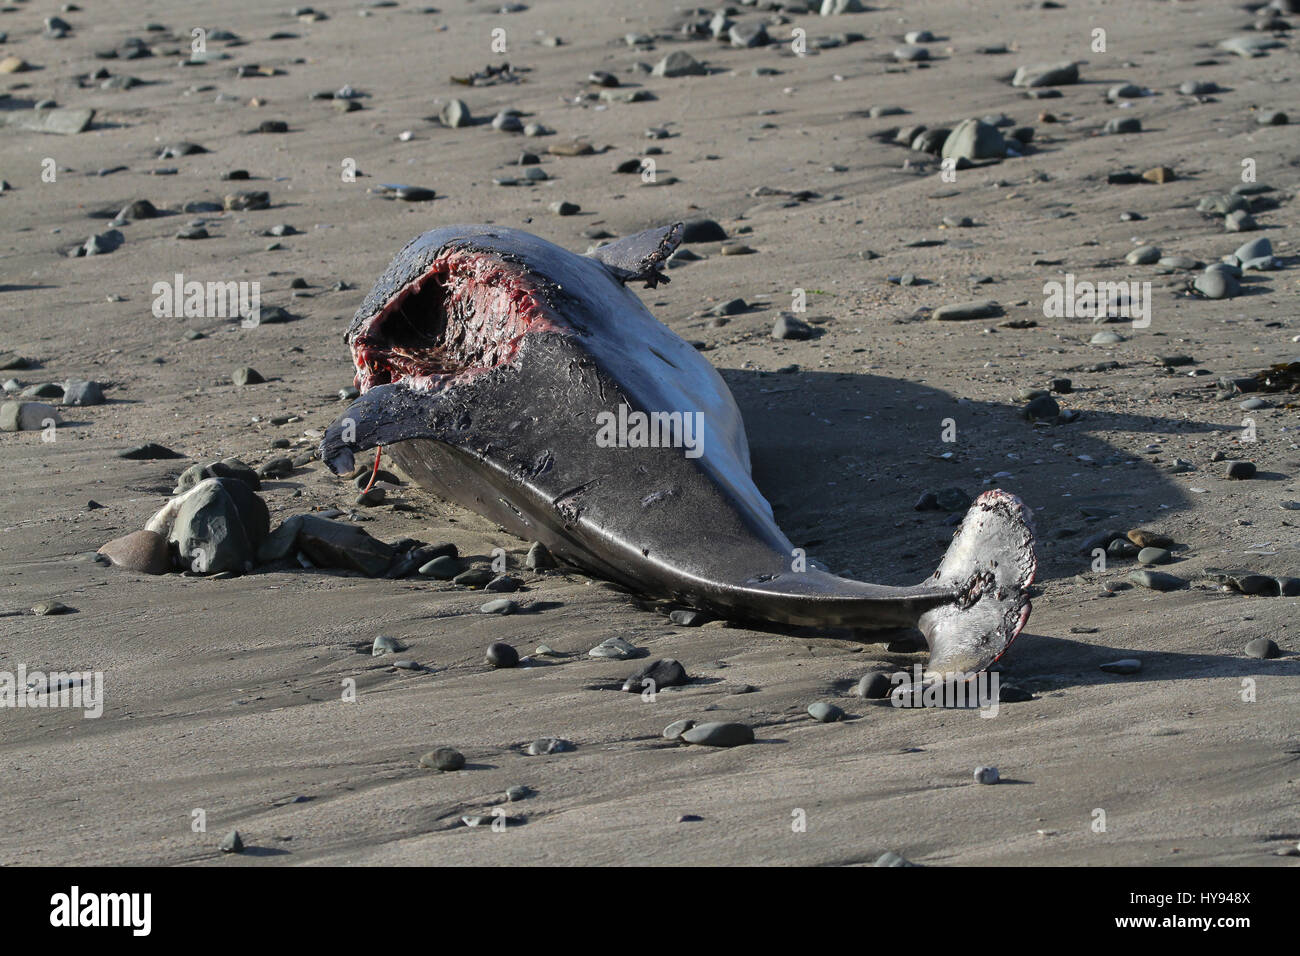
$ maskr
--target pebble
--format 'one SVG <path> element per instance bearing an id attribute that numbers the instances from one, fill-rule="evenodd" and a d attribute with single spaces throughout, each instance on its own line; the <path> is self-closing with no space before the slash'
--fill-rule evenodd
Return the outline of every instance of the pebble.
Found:
<path id="1" fill-rule="evenodd" d="M 525 559 L 525 567 L 534 570 L 542 570 L 554 568 L 556 563 L 549 550 L 540 542 L 535 542 L 530 546 Z"/>
<path id="2" fill-rule="evenodd" d="M 218 845 L 219 850 L 224 853 L 242 853 L 244 849 L 244 844 L 241 835 L 238 830 L 231 830 L 222 838 Z"/>
<path id="3" fill-rule="evenodd" d="M 498 131 L 507 132 L 521 132 L 523 128 L 522 122 L 516 114 L 510 111 L 505 111 L 497 113 L 491 123 L 492 127 Z"/>
<path id="4" fill-rule="evenodd" d="M 452 555 L 441 555 L 418 568 L 418 573 L 423 576 L 444 580 L 451 580 L 463 572 L 463 567 L 458 558 Z"/>
<path id="5" fill-rule="evenodd" d="M 1013 87 L 1029 88 L 1048 87 L 1073 84 L 1078 82 L 1079 78 L 1078 64 L 1070 61 L 1058 62 L 1059 63 L 1023 65 L 1018 68 L 1012 80 Z"/>
<path id="6" fill-rule="evenodd" d="M 108 558 L 112 565 L 128 570 L 155 575 L 164 574 L 172 570 L 172 564 L 167 539 L 156 531 L 140 530 L 108 541 L 96 552 Z"/>
<path id="7" fill-rule="evenodd" d="M 64 423 L 54 406 L 39 402 L 17 402 L 11 401 L 0 404 L 0 431 L 10 432 L 23 430 L 30 431 L 39 431 L 45 429 L 47 421 L 57 426 Z"/>
<path id="8" fill-rule="evenodd" d="M 949 487 L 935 491 L 927 491 L 922 493 L 913 507 L 916 511 L 937 510 L 952 513 L 965 512 L 970 506 L 973 500 L 971 496 L 962 489 L 955 487 Z"/>
<path id="9" fill-rule="evenodd" d="M 181 454 L 154 442 L 149 442 L 125 450 L 118 453 L 117 457 L 129 460 L 164 460 L 179 459 L 187 457 Z"/>
<path id="10" fill-rule="evenodd" d="M 1126 83 L 1113 86 L 1108 89 L 1106 96 L 1108 101 L 1115 102 L 1125 99 L 1134 99 L 1143 96 L 1143 89 L 1131 83 Z"/>
<path id="11" fill-rule="evenodd" d="M 397 188 L 394 192 L 397 199 L 408 202 L 424 202 L 433 200 L 436 195 L 433 189 L 424 187 L 403 185 Z"/>
<path id="12" fill-rule="evenodd" d="M 380 635 L 374 639 L 371 652 L 374 657 L 382 656 L 386 654 L 399 652 L 404 649 L 396 639 L 390 636 Z"/>
<path id="13" fill-rule="evenodd" d="M 1100 669 L 1105 672 L 1122 675 L 1130 675 L 1138 673 L 1141 669 L 1141 660 L 1134 658 L 1122 659 L 1100 665 Z"/>
<path id="14" fill-rule="evenodd" d="M 1006 144 L 1002 134 L 997 128 L 978 119 L 969 118 L 958 124 L 944 141 L 941 154 L 944 159 L 961 159 L 970 160 L 999 159 L 1006 156 Z"/>
<path id="15" fill-rule="evenodd" d="M 747 725 L 735 722 L 705 722 L 694 726 L 681 734 L 680 739 L 692 744 L 717 747 L 732 747 L 752 743 L 755 739 L 753 730 Z"/>
<path id="16" fill-rule="evenodd" d="M 508 788 L 505 792 L 506 799 L 510 802 L 517 802 L 528 798 L 533 792 L 531 788 L 525 785 L 516 785 Z"/>
<path id="17" fill-rule="evenodd" d="M 873 863 L 873 867 L 897 868 L 918 867 L 919 865 L 910 861 L 903 856 L 893 851 L 887 851 L 879 856 Z"/>
<path id="18" fill-rule="evenodd" d="M 519 662 L 519 654 L 514 647 L 504 642 L 494 642 L 488 647 L 485 657 L 486 663 L 495 668 L 514 668 Z"/>
<path id="19" fill-rule="evenodd" d="M 1224 223 L 1226 231 L 1243 232 L 1253 231 L 1258 228 L 1257 222 L 1249 212 L 1240 209 L 1230 213 L 1225 218 Z"/>
<path id="20" fill-rule="evenodd" d="M 594 658 L 624 660 L 639 656 L 646 652 L 622 638 L 616 636 L 607 639 L 589 650 L 588 656 Z"/>
<path id="21" fill-rule="evenodd" d="M 52 616 L 68 614 L 74 612 L 72 608 L 56 600 L 52 600 L 39 603 L 30 609 L 31 613 L 37 616 Z"/>
<path id="22" fill-rule="evenodd" d="M 1225 468 L 1225 474 L 1227 478 L 1238 480 L 1246 480 L 1254 477 L 1257 471 L 1257 467 L 1253 462 L 1241 460 L 1227 462 Z"/>
<path id="23" fill-rule="evenodd" d="M 685 627 L 698 627 L 712 619 L 703 612 L 693 609 L 677 609 L 670 612 L 669 619 L 674 625 Z"/>
<path id="24" fill-rule="evenodd" d="M 550 203 L 549 208 L 552 213 L 561 216 L 571 216 L 577 214 L 581 208 L 578 204 L 567 201 L 560 200 Z"/>
<path id="25" fill-rule="evenodd" d="M 1145 588 L 1158 591 L 1169 591 L 1179 589 L 1185 586 L 1187 582 L 1182 578 L 1168 573 L 1145 570 L 1135 570 L 1128 575 L 1128 580 Z"/>
<path id="26" fill-rule="evenodd" d="M 1030 422 L 1042 421 L 1055 422 L 1059 418 L 1061 410 L 1059 404 L 1045 392 L 1035 395 L 1022 410 L 1023 416 Z"/>
<path id="27" fill-rule="evenodd" d="M 825 702 L 815 702 L 807 708 L 808 714 L 817 721 L 826 723 L 841 721 L 845 715 L 844 711 L 836 705 Z"/>
<path id="28" fill-rule="evenodd" d="M 1156 263 L 1161 257 L 1161 251 L 1158 247 L 1151 245 L 1144 245 L 1131 250 L 1125 257 L 1127 263 L 1135 265 L 1142 265 Z"/>
<path id="29" fill-rule="evenodd" d="M 652 69 L 652 75 L 671 78 L 689 76 L 700 76 L 707 75 L 707 68 L 701 63 L 689 54 L 683 51 L 676 51 L 662 58 Z"/>
<path id="30" fill-rule="evenodd" d="M 670 723 L 662 732 L 663 738 L 670 740 L 677 740 L 688 730 L 692 729 L 695 725 L 695 721 L 691 719 L 682 719 Z"/>
<path id="31" fill-rule="evenodd" d="M 681 686 L 689 683 L 689 678 L 683 666 L 676 659 L 659 659 L 649 663 L 627 678 L 621 687 L 624 692 L 639 693 L 646 691 L 654 693 L 666 687 Z"/>
<path id="32" fill-rule="evenodd" d="M 1266 237 L 1259 237 L 1244 243 L 1235 250 L 1232 256 L 1239 264 L 1263 258 L 1271 258 L 1273 254 L 1273 249 L 1270 239 Z"/>
<path id="33" fill-rule="evenodd" d="M 771 338 L 779 340 L 809 340 L 815 335 L 812 327 L 789 313 L 781 313 L 775 320 L 771 333 Z"/>
<path id="34" fill-rule="evenodd" d="M 934 310 L 931 317 L 939 321 L 963 321 L 984 319 L 996 317 L 1002 315 L 1002 310 L 997 301 L 988 299 L 945 305 Z"/>
<path id="35" fill-rule="evenodd" d="M 485 613 L 506 615 L 514 612 L 518 606 L 514 601 L 507 599 L 497 599 L 483 604 L 480 608 L 480 612 Z"/>
<path id="36" fill-rule="evenodd" d="M 1137 557 L 1139 563 L 1145 566 L 1171 563 L 1172 558 L 1171 552 L 1167 549 L 1154 547 L 1145 547 L 1140 550 Z"/>
<path id="37" fill-rule="evenodd" d="M 508 575 L 503 574 L 493 578 L 484 586 L 484 590 L 499 593 L 511 593 L 517 591 L 524 585 L 521 579 Z"/>
<path id="38" fill-rule="evenodd" d="M 570 742 L 562 738 L 549 737 L 537 739 L 528 745 L 527 752 L 529 756 L 547 755 L 572 751 L 575 746 Z"/>
<path id="39" fill-rule="evenodd" d="M 452 99 L 442 107 L 439 117 L 442 124 L 450 128 L 457 128 L 470 125 L 472 121 L 472 116 L 466 104 L 458 99 Z"/>
<path id="40" fill-rule="evenodd" d="M 1240 285 L 1237 279 L 1229 273 L 1211 267 L 1193 281 L 1192 288 L 1206 298 L 1215 300 L 1235 297 L 1240 291 Z"/>
<path id="41" fill-rule="evenodd" d="M 231 379 L 234 385 L 241 387 L 256 384 L 264 383 L 266 380 L 259 372 L 251 367 L 242 367 L 235 370 L 232 374 Z"/>
<path id="42" fill-rule="evenodd" d="M 1000 779 L 999 773 L 997 767 L 987 766 L 978 766 L 974 771 L 974 779 L 976 783 L 984 785 L 993 785 L 998 783 Z"/>
<path id="43" fill-rule="evenodd" d="M 1280 656 L 1280 649 L 1274 640 L 1262 637 L 1250 641 L 1245 646 L 1245 654 L 1251 658 L 1264 659 L 1271 659 Z"/>
<path id="44" fill-rule="evenodd" d="M 681 240 L 683 244 L 716 242 L 725 241 L 728 237 L 726 231 L 714 220 L 703 218 L 684 220 Z"/>
<path id="45" fill-rule="evenodd" d="M 434 769 L 445 772 L 451 772 L 463 769 L 466 763 L 466 759 L 462 753 L 451 747 L 442 747 L 423 755 L 419 761 L 419 765 L 426 769 Z"/>
<path id="46" fill-rule="evenodd" d="M 893 682 L 888 675 L 882 672 L 876 672 L 862 676 L 855 690 L 857 696 L 866 699 L 883 699 L 889 696 L 894 686 Z"/>

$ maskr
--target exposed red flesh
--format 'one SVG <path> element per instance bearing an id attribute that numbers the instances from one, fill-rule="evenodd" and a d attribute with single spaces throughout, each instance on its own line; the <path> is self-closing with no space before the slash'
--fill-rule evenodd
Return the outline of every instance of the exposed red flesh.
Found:
<path id="1" fill-rule="evenodd" d="M 424 274 L 406 285 L 358 330 L 351 343 L 358 389 L 364 392 L 375 386 L 397 381 L 419 390 L 436 388 L 450 381 L 514 362 L 523 337 L 532 332 L 566 331 L 564 324 L 542 300 L 534 280 L 522 267 L 483 253 L 453 251 L 437 259 Z"/>

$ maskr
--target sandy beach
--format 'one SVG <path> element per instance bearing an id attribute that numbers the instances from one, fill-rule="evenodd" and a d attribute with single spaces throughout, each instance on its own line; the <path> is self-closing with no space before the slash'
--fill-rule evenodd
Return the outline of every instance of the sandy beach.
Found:
<path id="1" fill-rule="evenodd" d="M 0 706 L 0 864 L 871 865 L 888 852 L 925 866 L 1296 865 L 1300 760 L 1297 606 L 1282 580 L 1300 578 L 1300 422 L 1295 391 L 1257 389 L 1257 372 L 1300 358 L 1296 75 L 1300 15 L 1197 0 L 883 3 L 823 17 L 819 3 L 730 5 L 718 40 L 709 34 L 717 10 L 657 2 L 555 0 L 291 5 L 109 2 L 77 11 L 16 1 L 0 14 L 0 362 L 8 403 L 47 402 L 62 424 L 0 433 L 0 671 L 102 673 L 103 711 Z M 979 710 L 898 708 L 854 693 L 862 676 L 925 663 L 903 636 L 758 626 L 722 620 L 678 627 L 657 606 L 572 568 L 528 569 L 529 543 L 403 479 L 372 506 L 315 456 L 354 376 L 343 334 L 370 286 L 406 241 L 439 225 L 489 223 L 526 230 L 579 254 L 609 236 L 705 218 L 727 233 L 670 262 L 671 285 L 636 290 L 648 309 L 718 368 L 745 417 L 755 480 L 789 538 L 840 575 L 887 585 L 917 584 L 937 567 L 960 513 L 916 506 L 927 492 L 1009 490 L 1032 508 L 1038 537 L 1032 616 L 996 673 L 1023 696 Z M 271 523 L 333 509 L 380 541 L 452 542 L 465 566 L 487 567 L 498 547 L 522 584 L 513 614 L 480 613 L 492 593 L 416 574 L 396 579 L 281 560 L 235 576 L 138 573 L 95 560 L 105 542 L 144 528 L 190 466 L 234 457 L 254 469 L 286 456 L 260 480 Z M 156 314 L 156 283 L 258 283 L 263 318 Z M 1065 281 L 1132 283 L 1146 316 L 1109 322 L 1043 308 Z M 1001 155 L 948 163 L 898 130 L 954 130 L 963 122 Z M 662 732 L 681 719 L 745 723 L 755 743 L 728 748 L 683 745 Z M 1150 571 L 1179 579 L 1168 591 L 1134 582 L 1137 547 L 1093 555 L 1136 529 L 1172 539 Z M 692 680 L 646 701 L 618 684 L 656 658 L 680 660 Z M 1038 64 L 1075 64 L 1075 82 L 1013 86 L 1015 73 Z M 1271 251 L 1237 274 L 1205 269 L 1261 238 Z M 590 657 L 590 649 L 616 636 L 644 651 L 628 661 Z M 464 754 L 463 770 L 427 770 L 420 758 L 444 746 Z M 64 405 L 68 382 L 99 382 L 104 402 Z M 523 665 L 496 669 L 483 661 L 494 641 L 516 647 Z M 701 75 L 656 76 L 655 65 L 682 52 Z M 810 336 L 774 339 L 774 322 L 792 311 Z M 77 122 L 76 109 L 95 110 L 83 131 L 61 135 L 32 127 Z M 568 752 L 529 756 L 529 744 L 552 736 L 572 743 Z M 467 126 L 440 121 L 452 99 L 469 109 Z M 394 198 L 390 185 L 433 190 L 425 202 Z M 152 442 L 179 458 L 121 458 Z M 832 723 L 808 715 L 818 701 L 844 710 Z M 1234 591 L 1247 573 L 1264 577 L 1263 594 Z M 942 308 L 993 301 L 972 319 Z M 997 786 L 976 783 L 976 767 L 997 767 Z M 403 649 L 373 657 L 380 634 Z M 217 847 L 235 829 L 244 852 Z M 242 367 L 265 381 L 236 386 Z"/>

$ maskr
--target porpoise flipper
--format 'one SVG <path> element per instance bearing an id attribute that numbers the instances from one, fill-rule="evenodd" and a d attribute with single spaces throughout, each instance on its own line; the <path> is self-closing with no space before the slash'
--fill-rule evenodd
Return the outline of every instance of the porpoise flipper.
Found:
<path id="1" fill-rule="evenodd" d="M 372 388 L 357 400 L 327 428 L 320 448 L 321 460 L 336 474 L 346 474 L 354 469 L 354 452 L 415 438 L 443 438 L 445 430 L 434 418 L 435 411 L 442 402 L 441 394 L 412 389 L 400 384 L 388 384 Z"/>
<path id="2" fill-rule="evenodd" d="M 666 284 L 671 280 L 660 271 L 668 258 L 680 244 L 684 228 L 683 223 L 679 222 L 668 226 L 644 231 L 609 243 L 589 253 L 590 257 L 602 263 L 620 282 L 645 281 L 647 288 L 654 288 L 660 283 Z"/>

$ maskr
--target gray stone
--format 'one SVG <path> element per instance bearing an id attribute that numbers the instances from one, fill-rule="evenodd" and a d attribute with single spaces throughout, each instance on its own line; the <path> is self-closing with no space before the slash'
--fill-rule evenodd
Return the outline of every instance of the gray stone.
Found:
<path id="1" fill-rule="evenodd" d="M 548 737 L 536 739 L 527 748 L 528 755 L 533 756 L 547 755 L 572 751 L 574 747 L 573 743 L 561 738 Z"/>
<path id="2" fill-rule="evenodd" d="M 734 722 L 706 722 L 697 725 L 683 732 L 680 739 L 692 744 L 719 747 L 732 747 L 751 743 L 755 740 L 753 730 L 747 725 Z"/>
<path id="3" fill-rule="evenodd" d="M 678 739 L 687 731 L 695 726 L 695 721 L 691 719 L 682 719 L 669 724 L 663 731 L 662 735 L 665 739 L 672 740 Z"/>
<path id="4" fill-rule="evenodd" d="M 992 318 L 1002 315 L 1002 310 L 997 301 L 985 299 L 962 303 L 944 305 L 932 312 L 932 318 L 939 321 L 960 321 Z"/>
<path id="5" fill-rule="evenodd" d="M 836 705 L 825 702 L 815 702 L 807 708 L 808 714 L 814 719 L 820 722 L 827 723 L 841 721 L 845 715 L 843 710 Z"/>
<path id="6" fill-rule="evenodd" d="M 419 575 L 442 580 L 451 580 L 464 571 L 462 563 L 457 557 L 449 555 L 442 555 L 421 566 L 418 570 Z"/>
<path id="7" fill-rule="evenodd" d="M 1019 67 L 1012 81 L 1012 85 L 1016 87 L 1029 88 L 1048 87 L 1073 84 L 1078 82 L 1079 76 L 1078 64 L 1069 61 L 1057 62 L 1059 63 L 1023 65 Z"/>
<path id="8" fill-rule="evenodd" d="M 62 424 L 62 420 L 54 406 L 45 403 L 22 401 L 24 402 L 9 401 L 0 405 L 0 431 L 38 431 L 44 429 L 49 422 L 56 426 Z"/>
<path id="9" fill-rule="evenodd" d="M 1183 579 L 1175 575 L 1163 572 L 1144 570 L 1132 571 L 1127 577 L 1131 582 L 1152 590 L 1161 591 L 1168 591 L 1180 589 L 1188 583 Z"/>
<path id="10" fill-rule="evenodd" d="M 514 668 L 519 662 L 519 654 L 513 646 L 504 642 L 494 642 L 488 648 L 485 655 L 485 662 L 495 668 Z"/>
<path id="11" fill-rule="evenodd" d="M 161 516 L 174 507 L 167 535 L 168 540 L 176 549 L 181 565 L 198 574 L 209 575 L 227 572 L 241 574 L 254 564 L 259 547 L 269 534 L 269 512 L 261 498 L 245 483 L 230 478 L 210 478 L 201 482 L 163 509 Z"/>
<path id="12" fill-rule="evenodd" d="M 1193 281 L 1192 288 L 1204 297 L 1210 299 L 1222 299 L 1235 297 L 1240 291 L 1240 285 L 1235 276 L 1228 272 L 1211 267 Z"/>
<path id="13" fill-rule="evenodd" d="M 401 652 L 404 648 L 396 639 L 390 636 L 380 635 L 373 640 L 371 653 L 373 657 L 384 656 L 385 654 Z"/>
<path id="14" fill-rule="evenodd" d="M 1161 250 L 1157 247 L 1153 245 L 1142 245 L 1130 251 L 1126 256 L 1126 262 L 1133 265 L 1143 265 L 1156 263 L 1161 257 Z"/>
<path id="15" fill-rule="evenodd" d="M 445 104 L 440 111 L 439 118 L 443 125 L 453 129 L 470 125 L 473 119 L 466 104 L 458 99 L 452 99 Z"/>
<path id="16" fill-rule="evenodd" d="M 1128 116 L 1124 117 L 1114 117 L 1107 121 L 1102 132 L 1108 134 L 1133 134 L 1141 131 L 1141 120 L 1137 117 Z"/>
<path id="17" fill-rule="evenodd" d="M 370 577 L 384 575 L 396 553 L 391 546 L 370 536 L 366 531 L 354 525 L 330 520 L 312 515 L 300 515 L 301 522 L 297 536 L 297 546 L 316 566 L 353 570 Z"/>
<path id="18" fill-rule="evenodd" d="M 99 548 L 97 553 L 106 556 L 112 565 L 128 570 L 155 575 L 167 573 L 173 569 L 167 539 L 155 531 L 141 530 L 110 540 Z"/>
<path id="19" fill-rule="evenodd" d="M 1271 659 L 1280 656 L 1280 649 L 1274 640 L 1262 637 L 1250 641 L 1245 646 L 1245 652 L 1247 656 L 1259 659 Z"/>
<path id="20" fill-rule="evenodd" d="M 1267 257 L 1271 258 L 1274 254 L 1271 242 L 1268 237 L 1258 237 L 1247 242 L 1238 247 L 1232 255 L 1242 265 L 1250 261 Z"/>
<path id="21" fill-rule="evenodd" d="M 680 686 L 689 683 L 689 678 L 683 666 L 674 659 L 658 659 L 649 663 L 627 678 L 622 687 L 624 692 L 639 693 L 647 691 L 653 694 L 667 687 Z"/>
<path id="22" fill-rule="evenodd" d="M 855 690 L 856 695 L 865 699 L 883 699 L 889 696 L 894 686 L 893 682 L 888 675 L 882 672 L 876 672 L 862 676 Z"/>
<path id="23" fill-rule="evenodd" d="M 1141 669 L 1141 661 L 1135 658 L 1122 659 L 1100 665 L 1100 669 L 1106 672 L 1122 675 L 1130 675 L 1138 673 Z"/>
<path id="24" fill-rule="evenodd" d="M 620 637 L 615 636 L 607 639 L 594 647 L 588 653 L 588 657 L 597 658 L 623 660 L 642 655 L 645 652 Z"/>
<path id="25" fill-rule="evenodd" d="M 652 71 L 654 75 L 668 78 L 688 76 L 700 76 L 707 75 L 707 68 L 688 53 L 681 51 L 676 51 L 666 56 L 655 65 Z"/>
<path id="26" fill-rule="evenodd" d="M 946 159 L 963 159 L 972 160 L 998 159 L 1006 157 L 1006 143 L 1000 130 L 978 119 L 969 118 L 958 124 L 944 141 L 941 156 Z"/>
<path id="27" fill-rule="evenodd" d="M 466 760 L 463 754 L 451 747 L 442 747 L 425 754 L 420 758 L 419 765 L 426 769 L 434 769 L 444 772 L 454 772 L 465 768 Z"/>
<path id="28" fill-rule="evenodd" d="M 92 381 L 70 381 L 64 386 L 63 404 L 70 406 L 90 406 L 103 404 L 105 400 L 100 383 Z"/>
<path id="29" fill-rule="evenodd" d="M 71 135 L 81 133 L 89 127 L 95 114 L 95 109 L 73 108 L 55 108 L 51 109 L 30 110 L 16 109 L 0 113 L 6 125 L 30 131 L 63 135 Z"/>

